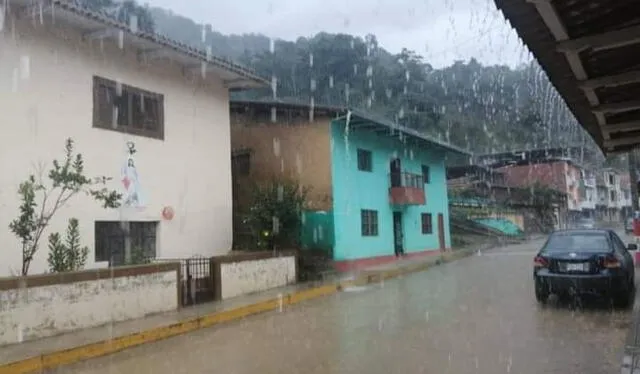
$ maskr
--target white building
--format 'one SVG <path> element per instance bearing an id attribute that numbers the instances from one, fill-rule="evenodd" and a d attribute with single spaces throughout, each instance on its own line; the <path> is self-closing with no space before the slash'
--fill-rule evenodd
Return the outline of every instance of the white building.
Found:
<path id="1" fill-rule="evenodd" d="M 580 198 L 580 209 L 584 217 L 589 217 L 591 218 L 595 216 L 596 203 L 598 199 L 596 188 L 596 179 L 595 175 L 591 172 L 583 169 L 581 172 L 582 186 L 582 190 Z"/>
<path id="2" fill-rule="evenodd" d="M 0 276 L 19 273 L 21 265 L 21 245 L 7 226 L 18 214 L 18 184 L 32 174 L 37 173 L 37 165 L 45 165 L 48 171 L 53 158 L 63 158 L 65 138 L 72 138 L 84 159 L 87 176 L 113 176 L 110 187 L 126 193 L 123 178 L 129 176 L 140 197 L 140 204 L 115 210 L 106 210 L 87 196 L 78 196 L 56 215 L 49 227 L 50 231 L 64 232 L 68 218 L 76 217 L 80 223 L 82 244 L 90 248 L 88 267 L 105 265 L 109 251 L 119 259 L 133 244 L 143 246 L 158 258 L 186 258 L 197 255 L 208 256 L 226 253 L 232 246 L 232 208 L 228 90 L 264 86 L 266 82 L 248 70 L 167 39 L 135 30 L 135 24 L 127 26 L 59 0 L 44 2 L 42 6 L 32 7 L 32 0 L 10 0 L 0 4 L 0 112 L 2 116 L 0 132 L 0 240 L 3 244 Z M 47 231 L 31 266 L 30 274 L 46 271 Z M 128 161 L 130 143 L 136 146 L 132 161 Z M 125 220 L 129 235 L 118 231 Z"/>

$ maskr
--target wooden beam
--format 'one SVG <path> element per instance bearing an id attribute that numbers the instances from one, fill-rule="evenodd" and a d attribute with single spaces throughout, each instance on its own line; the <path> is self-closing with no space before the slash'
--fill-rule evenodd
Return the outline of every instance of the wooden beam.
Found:
<path id="1" fill-rule="evenodd" d="M 569 39 L 568 33 L 563 23 L 559 17 L 554 5 L 553 5 L 551 0 L 526 0 L 535 6 L 538 12 L 549 29 L 554 36 L 556 40 L 565 40 Z"/>
<path id="2" fill-rule="evenodd" d="M 629 101 L 622 102 L 609 104 L 604 104 L 591 108 L 592 112 L 597 113 L 619 113 L 633 110 L 640 109 L 640 100 L 633 100 Z"/>
<path id="3" fill-rule="evenodd" d="M 614 87 L 634 83 L 640 82 L 640 71 L 636 71 L 638 70 L 611 76 L 605 76 L 597 78 L 584 80 L 579 85 L 581 89 L 586 90 L 592 90 L 596 88 L 603 87 Z"/>
<path id="4" fill-rule="evenodd" d="M 622 29 L 598 34 L 590 35 L 576 39 L 566 40 L 558 43 L 557 47 L 557 51 L 565 53 L 578 53 L 587 49 L 592 49 L 596 51 L 611 49 L 633 44 L 640 43 L 640 25 L 638 25 Z"/>
<path id="5" fill-rule="evenodd" d="M 53 7 L 49 3 L 45 4 L 42 1 L 37 3 L 33 4 L 22 7 L 17 13 L 17 18 L 21 18 L 30 17 L 34 18 L 43 16 L 44 14 L 52 11 Z"/>
<path id="6" fill-rule="evenodd" d="M 619 132 L 640 131 L 640 120 L 634 120 L 636 121 L 631 121 L 614 124 L 609 124 L 605 125 L 601 128 L 603 132 L 612 133 Z"/>
<path id="7" fill-rule="evenodd" d="M 166 56 L 168 52 L 165 48 L 157 48 L 159 49 L 155 49 L 143 50 L 139 52 L 138 53 L 138 57 L 139 61 L 148 61 L 157 59 L 162 58 Z"/>
<path id="8" fill-rule="evenodd" d="M 112 28 L 104 28 L 102 29 L 101 29 L 86 33 L 83 35 L 83 39 L 86 40 L 104 39 L 116 37 L 118 34 L 119 30 Z"/>
<path id="9" fill-rule="evenodd" d="M 551 0 L 527 0 L 527 2 L 534 4 L 538 12 L 556 40 L 561 43 L 565 41 L 569 40 L 569 35 Z M 581 60 L 578 52 L 566 52 L 565 57 L 576 79 L 580 81 L 586 81 L 588 76 Z M 593 90 L 586 90 L 585 95 L 591 106 L 596 108 L 600 103 L 598 98 Z M 599 125 L 604 125 L 606 121 L 603 113 L 597 113 L 593 112 Z"/>
<path id="10" fill-rule="evenodd" d="M 633 146 L 640 145 L 640 138 L 639 136 L 636 136 L 632 137 L 628 137 L 617 139 L 613 139 L 605 140 L 604 143 L 604 147 L 607 148 L 613 148 L 623 146 Z"/>

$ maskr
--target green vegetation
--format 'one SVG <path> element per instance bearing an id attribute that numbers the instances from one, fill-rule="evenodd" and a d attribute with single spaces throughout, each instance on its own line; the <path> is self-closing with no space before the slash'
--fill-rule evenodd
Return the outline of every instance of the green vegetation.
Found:
<path id="1" fill-rule="evenodd" d="M 50 272 L 65 272 L 81 270 L 85 266 L 89 250 L 87 246 L 82 247 L 80 243 L 79 223 L 77 219 L 73 218 L 69 220 L 64 242 L 59 233 L 53 233 L 49 235 L 49 249 L 48 264 Z"/>
<path id="2" fill-rule="evenodd" d="M 308 190 L 294 181 L 274 179 L 268 182 L 255 185 L 251 195 L 251 204 L 247 216 L 246 221 L 255 239 L 257 248 L 265 250 L 294 248 L 298 245 L 302 223 L 302 211 L 305 207 Z"/>
<path id="3" fill-rule="evenodd" d="M 21 242 L 22 252 L 22 264 L 21 275 L 26 276 L 34 256 L 38 250 L 41 238 L 56 213 L 78 194 L 87 194 L 102 205 L 105 209 L 119 207 L 121 195 L 104 187 L 110 178 L 102 176 L 94 178 L 90 178 L 85 175 L 83 156 L 79 153 L 75 153 L 73 140 L 69 138 L 65 144 L 65 153 L 63 161 L 53 160 L 53 166 L 49 171 L 46 179 L 41 175 L 31 175 L 19 185 L 18 193 L 21 202 L 18 217 L 10 223 L 9 228 Z M 49 239 L 57 253 L 61 250 L 59 236 Z M 58 267 L 64 257 L 55 256 L 54 264 Z M 82 249 L 78 249 L 80 254 L 82 253 Z M 74 253 L 77 248 L 73 248 Z M 78 263 L 74 261 L 74 266 Z"/>

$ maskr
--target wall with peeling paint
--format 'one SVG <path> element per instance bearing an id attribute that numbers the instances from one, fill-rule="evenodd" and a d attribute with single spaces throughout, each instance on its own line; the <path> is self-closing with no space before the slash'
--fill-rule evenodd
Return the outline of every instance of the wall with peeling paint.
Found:
<path id="1" fill-rule="evenodd" d="M 17 343 L 55 335 L 65 332 L 98 326 L 108 323 L 140 318 L 150 314 L 175 310 L 178 308 L 177 286 L 178 272 L 174 270 L 158 272 L 59 284 L 0 290 L 0 345 Z"/>
<path id="2" fill-rule="evenodd" d="M 287 256 L 256 260 L 225 263 L 220 264 L 221 290 L 221 298 L 224 299 L 255 292 L 288 285 L 296 282 L 296 256 Z"/>

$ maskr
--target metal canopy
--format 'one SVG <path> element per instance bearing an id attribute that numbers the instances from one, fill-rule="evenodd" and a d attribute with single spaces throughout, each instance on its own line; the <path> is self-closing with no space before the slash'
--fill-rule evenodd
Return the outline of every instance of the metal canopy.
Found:
<path id="1" fill-rule="evenodd" d="M 248 89 L 268 86 L 269 82 L 258 75 L 253 71 L 227 60 L 213 55 L 211 51 L 202 51 L 164 36 L 145 32 L 117 21 L 104 14 L 86 9 L 71 1 L 57 0 L 9 0 L 7 6 L 10 14 L 17 18 L 31 18 L 37 22 L 52 22 L 67 25 L 81 32 L 85 40 L 103 40 L 110 39 L 115 41 L 122 46 L 133 46 L 138 52 L 138 61 L 143 62 L 149 62 L 159 59 L 171 60 L 183 66 L 183 73 L 188 73 L 205 77 L 210 74 L 219 77 L 228 89 L 233 90 Z M 0 5 L 0 12 L 5 9 Z"/>
<path id="2" fill-rule="evenodd" d="M 640 145 L 640 52 L 640 0 L 493 0 L 536 58 L 583 127 L 587 130 L 605 153 L 625 152 Z"/>
<path id="3" fill-rule="evenodd" d="M 338 119 L 347 122 L 347 117 L 349 117 L 349 126 L 351 130 L 356 130 L 373 132 L 380 136 L 395 137 L 410 144 L 420 147 L 429 147 L 438 149 L 442 151 L 447 155 L 456 155 L 471 156 L 471 152 L 455 146 L 446 142 L 436 139 L 412 129 L 397 124 L 397 123 L 381 118 L 376 117 L 358 110 L 351 109 L 343 116 Z"/>
<path id="4" fill-rule="evenodd" d="M 258 99 L 252 100 L 232 99 L 230 102 L 232 110 L 238 110 L 244 108 L 261 108 L 265 110 L 272 108 L 284 109 L 284 108 L 309 111 L 315 113 L 329 115 L 335 119 L 347 122 L 347 116 L 349 125 L 350 131 L 366 131 L 382 136 L 396 137 L 407 143 L 412 145 L 430 147 L 440 149 L 447 154 L 454 155 L 471 156 L 471 152 L 442 141 L 423 134 L 415 130 L 400 125 L 395 122 L 355 109 L 351 109 L 347 106 L 333 105 L 312 105 L 308 102 L 304 102 L 296 100 L 270 99 Z"/>

